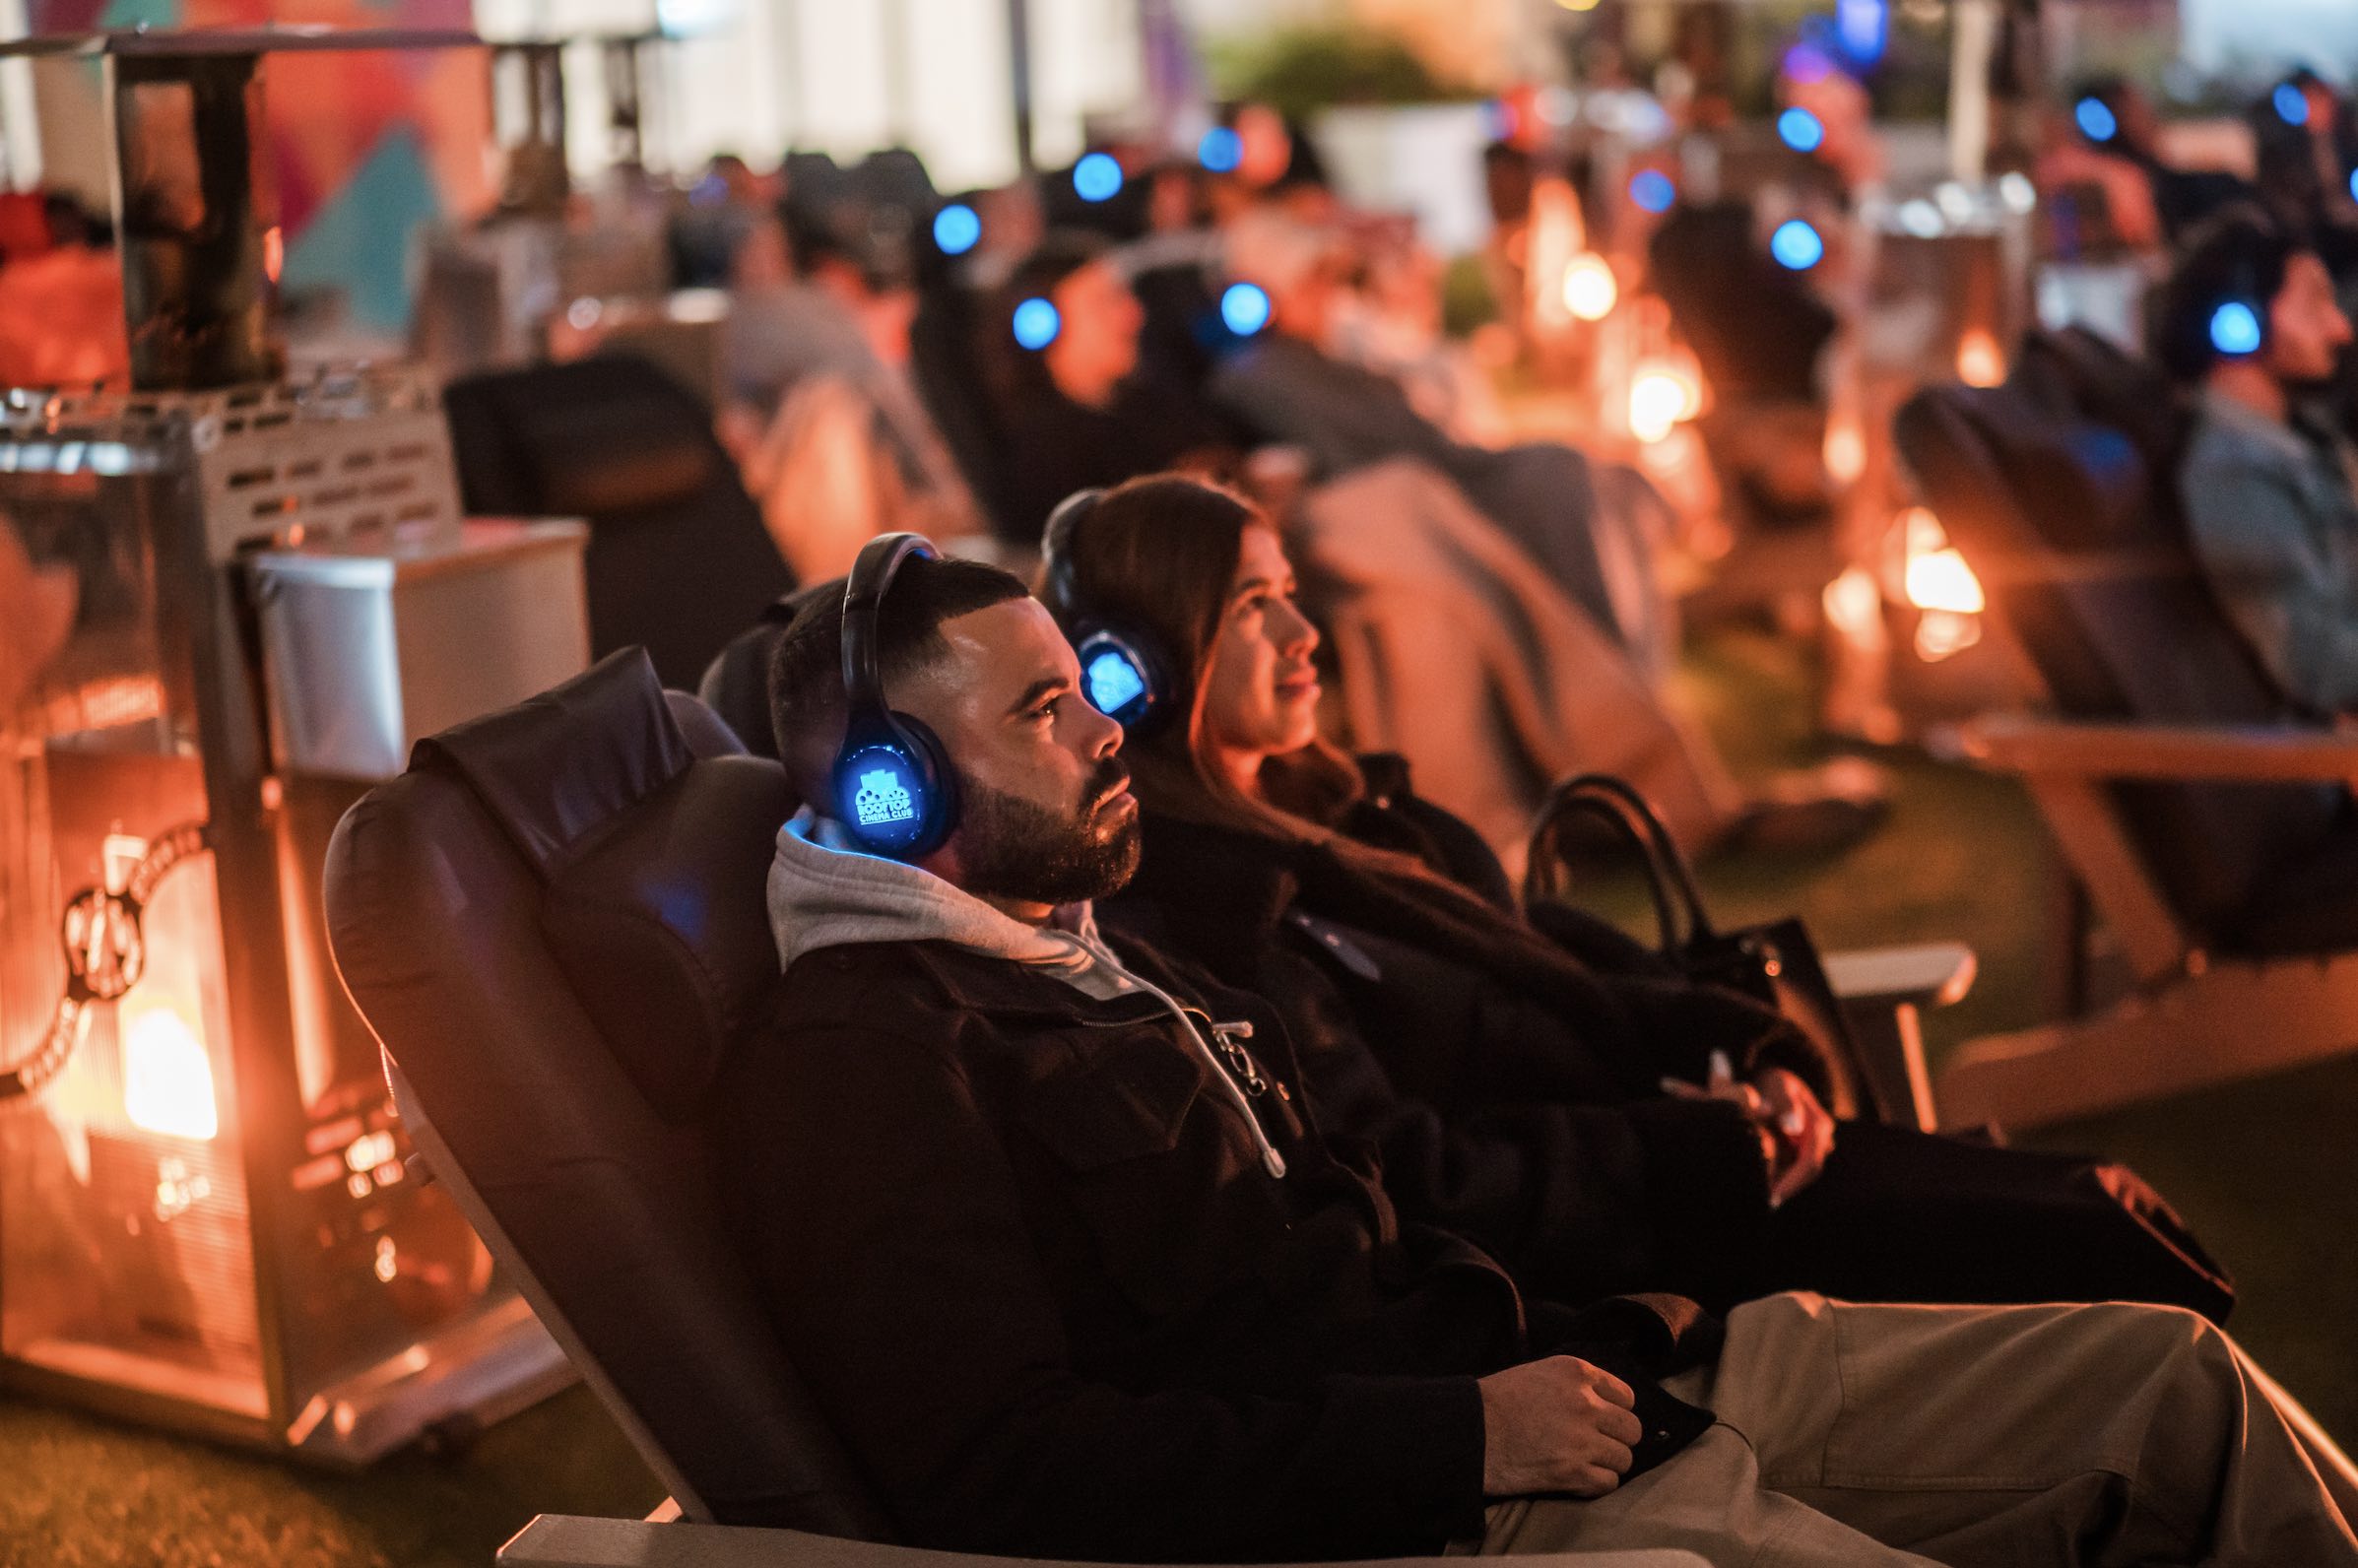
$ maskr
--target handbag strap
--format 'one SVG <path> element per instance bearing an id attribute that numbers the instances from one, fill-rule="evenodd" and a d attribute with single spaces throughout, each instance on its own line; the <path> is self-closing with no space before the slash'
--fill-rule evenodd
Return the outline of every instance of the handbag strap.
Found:
<path id="1" fill-rule="evenodd" d="M 1524 890 L 1527 903 L 1553 896 L 1559 889 L 1555 875 L 1562 867 L 1556 835 L 1562 820 L 1575 813 L 1607 821 L 1638 851 L 1646 867 L 1648 889 L 1656 915 L 1660 948 L 1666 955 L 1716 936 L 1702 902 L 1691 865 L 1646 797 L 1626 781 L 1611 775 L 1590 772 L 1556 784 L 1543 803 L 1532 830 Z M 1686 932 L 1681 938 L 1676 914 L 1683 910 Z"/>

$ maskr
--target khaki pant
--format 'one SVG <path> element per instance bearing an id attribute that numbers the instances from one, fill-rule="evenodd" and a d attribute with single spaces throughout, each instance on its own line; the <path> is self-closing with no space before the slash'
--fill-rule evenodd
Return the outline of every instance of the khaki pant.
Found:
<path id="1" fill-rule="evenodd" d="M 1669 1380 L 1670 1392 L 1713 1410 L 1719 1422 L 1680 1455 L 1599 1500 L 1518 1499 L 1492 1507 L 1482 1553 L 1522 1553 L 1671 1546 L 1693 1550 L 1719 1568 L 1953 1565 L 2208 1564 L 2302 1568 L 2358 1565 L 2358 1470 L 2224 1335 L 2191 1312 L 2136 1305 L 1972 1307 L 1851 1305 L 1794 1292 L 1744 1304 L 1730 1315 L 1728 1344 L 1718 1364 Z"/>

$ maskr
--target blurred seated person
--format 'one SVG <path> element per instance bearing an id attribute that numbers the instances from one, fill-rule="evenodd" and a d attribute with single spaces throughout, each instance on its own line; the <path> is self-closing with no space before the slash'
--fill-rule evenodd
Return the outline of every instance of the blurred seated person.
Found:
<path id="1" fill-rule="evenodd" d="M 1011 511 L 1008 528 L 1024 530 L 1021 544 L 1036 544 L 1039 528 L 1058 501 L 1078 490 L 1113 485 L 1142 474 L 1176 468 L 1220 471 L 1234 462 L 1238 442 L 1232 427 L 1156 366 L 1143 363 L 1140 349 L 1145 314 L 1104 239 L 1061 230 L 1052 234 L 1011 275 L 996 331 L 1005 328 L 1021 302 L 1043 298 L 1055 309 L 1053 335 L 1035 350 L 1007 339 L 1012 390 L 1007 416 Z"/>
<path id="2" fill-rule="evenodd" d="M 2196 418 L 2178 479 L 2195 555 L 2224 609 L 2288 698 L 2319 716 L 2358 711 L 2358 491 L 2353 489 L 2350 446 L 2303 402 L 2328 383 L 2353 337 L 2325 266 L 2308 240 L 2251 205 L 2222 214 L 2191 237 L 2158 295 L 2153 341 L 2166 368 L 2196 392 Z"/>
<path id="3" fill-rule="evenodd" d="M 779 834 L 768 887 L 783 975 L 770 1022 L 726 1062 L 710 1102 L 716 1173 L 753 1284 L 787 1352 L 901 1539 L 914 1546 L 1095 1561 L 1234 1562 L 1677 1545 L 1726 1561 L 1889 1566 L 1948 1562 L 2357 1564 L 2358 1471 L 2225 1336 L 2190 1314 L 2139 1305 L 1893 1308 L 1784 1294 L 1736 1308 L 1724 1327 L 1675 1298 L 1617 1298 L 1586 1308 L 1524 1291 L 1467 1240 L 1395 1214 L 1360 1144 L 1322 1135 L 1279 1018 L 1258 1000 L 1097 933 L 1089 900 L 1120 888 L 1139 851 L 1118 727 L 1082 700 L 1073 651 L 1015 578 L 970 563 L 865 558 L 854 577 L 877 652 L 862 691 L 844 689 L 845 609 L 798 617 L 774 662 L 775 720 L 807 810 Z M 835 763 L 844 736 L 886 704 L 929 732 L 958 798 L 917 800 L 889 761 Z"/>
<path id="4" fill-rule="evenodd" d="M 686 208 L 673 221 L 669 237 L 675 288 L 726 288 L 737 278 L 739 253 L 753 235 L 776 222 L 775 180 L 755 173 L 741 156 L 726 152 L 714 155 L 701 177 L 689 188 Z"/>
<path id="5" fill-rule="evenodd" d="M 1276 206 L 1262 205 L 1240 216 L 1225 231 L 1227 275 L 1262 288 L 1271 305 L 1267 327 L 1224 358 L 1208 385 L 1211 398 L 1258 443 L 1297 446 L 1308 456 L 1314 479 L 1332 479 L 1398 458 L 1419 461 L 1445 476 L 1601 626 L 1622 636 L 1627 621 L 1616 610 L 1593 530 L 1598 520 L 1597 486 L 1584 455 L 1560 443 L 1534 442 L 1496 450 L 1461 443 L 1417 411 L 1400 382 L 1329 352 L 1340 328 L 1353 257 L 1340 231 L 1299 222 Z"/>
<path id="6" fill-rule="evenodd" d="M 723 327 L 723 364 L 733 406 L 723 424 L 734 424 L 747 484 L 798 576 L 807 581 L 841 574 L 860 544 L 877 533 L 906 527 L 963 536 L 983 528 L 980 511 L 911 374 L 910 341 L 915 292 L 828 226 L 805 218 L 785 226 L 792 275 L 746 281 L 732 293 L 732 307 Z"/>
<path id="7" fill-rule="evenodd" d="M 2161 154 L 2161 122 L 2148 94 L 2124 76 L 2104 75 L 2083 80 L 2073 88 L 2064 107 L 2048 115 L 2048 151 L 2042 155 L 2033 175 L 2042 191 L 2054 194 L 2078 183 L 2102 189 L 2114 233 L 2124 244 L 2142 249 L 2159 242 L 2175 242 L 2216 210 L 2252 195 L 2252 185 L 2236 173 L 2215 169 L 2183 169 L 2170 164 Z"/>
<path id="8" fill-rule="evenodd" d="M 2158 247 L 2166 237 L 2153 175 L 2160 163 L 2153 153 L 2154 119 L 2150 103 L 2124 79 L 2110 75 L 2076 83 L 2064 104 L 2047 106 L 2042 123 L 2044 146 L 2033 168 L 2033 178 L 2047 205 L 2048 247 L 2064 259 L 2081 259 L 2120 250 L 2146 251 Z"/>
<path id="9" fill-rule="evenodd" d="M 2340 229 L 2358 216 L 2349 179 L 2358 164 L 2358 122 L 2331 84 L 2305 66 L 2288 75 L 2252 105 L 2246 117 L 2255 135 L 2259 198 L 2280 222 L 2299 227 L 2326 224 Z"/>
<path id="10" fill-rule="evenodd" d="M 1370 219 L 1358 224 L 1360 267 L 1336 308 L 1329 345 L 1338 355 L 1395 380 L 1421 416 L 1458 440 L 1487 446 L 1504 442 L 1508 421 L 1487 376 L 1463 347 L 1443 330 L 1443 265 L 1417 238 L 1412 217 Z"/>
<path id="11" fill-rule="evenodd" d="M 1178 477 L 1154 477 L 1068 505 L 1046 547 L 1045 602 L 1067 628 L 1100 627 L 1160 649 L 1168 688 L 1153 692 L 1126 748 L 1145 825 L 1138 875 L 1099 911 L 1108 925 L 1278 1008 L 1324 1130 L 1365 1139 L 1379 1150 L 1385 1187 L 1404 1214 L 1474 1239 L 1532 1292 L 1558 1296 L 1668 1289 L 1716 1306 L 1789 1287 L 1862 1300 L 2014 1301 L 2145 1299 L 2226 1315 L 2233 1293 L 2165 1203 L 2127 1167 L 1974 1143 L 1828 1115 L 1824 1063 L 1777 1013 L 1728 990 L 1692 982 L 1604 922 L 1549 904 L 1540 927 L 1520 914 L 1503 872 L 1473 827 L 1413 793 L 1402 758 L 1352 759 L 1318 736 L 1317 632 L 1294 603 L 1294 576 L 1275 528 L 1233 494 Z"/>

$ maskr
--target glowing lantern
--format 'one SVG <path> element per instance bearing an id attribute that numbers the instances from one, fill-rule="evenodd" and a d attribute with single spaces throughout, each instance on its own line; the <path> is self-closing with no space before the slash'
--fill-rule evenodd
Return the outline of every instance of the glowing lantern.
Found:
<path id="1" fill-rule="evenodd" d="M 1854 640 L 1878 635 L 1881 627 L 1881 595 L 1872 574 L 1860 566 L 1852 566 L 1828 583 L 1822 594 L 1822 605 L 1827 621 L 1838 630 Z"/>
<path id="2" fill-rule="evenodd" d="M 1829 421 L 1823 446 L 1823 463 L 1829 475 L 1838 483 L 1846 485 L 1856 482 L 1865 471 L 1867 455 L 1865 434 L 1855 417 L 1837 416 Z"/>
<path id="3" fill-rule="evenodd" d="M 1977 327 L 1966 331 L 1960 342 L 1957 359 L 1957 370 L 1960 379 L 1968 385 L 1979 388 L 1996 387 L 2003 381 L 2005 373 L 2004 358 L 1996 339 L 1988 330 Z"/>
<path id="4" fill-rule="evenodd" d="M 1608 262 L 1595 252 L 1584 252 L 1574 258 L 1565 270 L 1562 286 L 1563 306 L 1576 318 L 1591 322 L 1600 321 L 1611 312 L 1618 298 L 1617 281 Z"/>
<path id="5" fill-rule="evenodd" d="M 1959 552 L 1950 546 L 1936 517 L 1925 507 L 1911 507 L 1900 519 L 1905 541 L 1904 588 L 1909 602 L 1920 610 L 1963 616 L 1975 616 L 1986 610 L 1986 597 L 1978 579 Z"/>
<path id="6" fill-rule="evenodd" d="M 125 1117 L 135 1126 L 152 1134 L 210 1141 L 218 1135 L 219 1123 L 211 1064 L 204 1042 L 175 1006 L 164 1002 L 130 1013 L 122 1043 Z"/>
<path id="7" fill-rule="evenodd" d="M 1667 437 L 1677 423 L 1694 418 L 1701 408 L 1701 390 L 1698 376 L 1668 359 L 1643 361 L 1633 375 L 1629 399 L 1629 423 L 1632 433 L 1643 442 L 1657 442 Z"/>

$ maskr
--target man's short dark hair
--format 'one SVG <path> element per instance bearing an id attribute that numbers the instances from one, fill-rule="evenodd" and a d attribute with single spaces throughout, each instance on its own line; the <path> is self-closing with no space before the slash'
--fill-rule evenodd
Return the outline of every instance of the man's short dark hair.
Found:
<path id="1" fill-rule="evenodd" d="M 2313 248 L 2308 238 L 2282 226 L 2257 204 L 2242 203 L 2220 211 L 2187 237 L 2155 300 L 2151 333 L 2153 352 L 2173 377 L 2188 382 L 2199 380 L 2221 355 L 2212 340 L 2212 320 L 2221 305 L 2235 299 L 2251 305 L 2264 327 L 2268 305 L 2283 289 L 2291 257 Z"/>
<path id="2" fill-rule="evenodd" d="M 845 696 L 841 674 L 842 585 L 840 581 L 804 592 L 810 597 L 777 643 L 770 659 L 768 685 L 770 715 L 781 756 L 792 766 L 796 757 L 810 754 L 813 740 L 831 746 L 840 739 L 845 718 Z M 948 651 L 939 629 L 945 622 L 990 606 L 1028 596 L 1022 580 L 996 566 L 955 558 L 913 558 L 903 562 L 884 600 L 878 621 L 879 670 L 886 689 Z"/>

